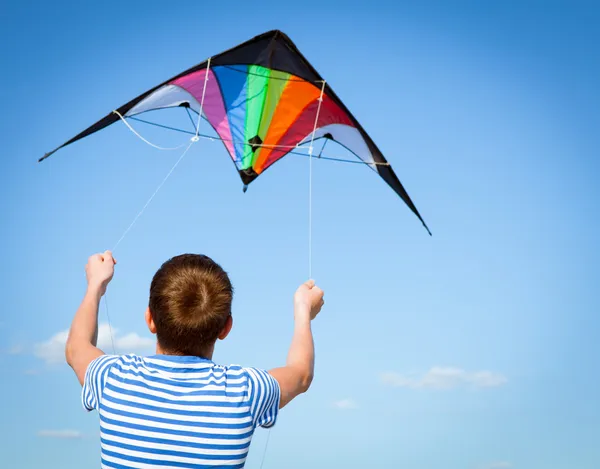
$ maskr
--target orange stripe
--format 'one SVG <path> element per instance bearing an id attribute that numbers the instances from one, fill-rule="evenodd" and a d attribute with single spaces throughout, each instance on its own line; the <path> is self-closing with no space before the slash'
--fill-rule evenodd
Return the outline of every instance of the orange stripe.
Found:
<path id="1" fill-rule="evenodd" d="M 320 89 L 307 82 L 301 81 L 290 81 L 285 88 L 273 115 L 270 126 L 264 140 L 264 145 L 277 145 L 280 140 L 307 106 L 320 97 Z M 260 174 L 273 149 L 268 147 L 263 146 L 259 155 L 254 164 L 254 170 Z"/>

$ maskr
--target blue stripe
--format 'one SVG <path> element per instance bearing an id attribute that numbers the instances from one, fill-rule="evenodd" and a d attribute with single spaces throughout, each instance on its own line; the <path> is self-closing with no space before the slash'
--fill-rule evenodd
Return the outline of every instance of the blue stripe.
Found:
<path id="1" fill-rule="evenodd" d="M 117 437 L 124 438 L 151 443 L 185 447 L 191 447 L 200 449 L 221 450 L 232 450 L 245 449 L 250 446 L 250 441 L 243 444 L 213 444 L 192 442 L 188 441 L 163 438 L 149 437 L 139 435 L 133 432 L 122 432 L 106 429 L 102 429 L 103 434 Z M 199 437 L 198 434 L 193 433 L 188 436 Z M 236 435 L 236 439 L 240 440 L 244 439 Z M 156 429 L 150 429 L 150 431 L 157 433 Z M 211 434 L 211 438 L 216 438 L 216 435 Z M 179 432 L 177 436 L 181 436 L 181 432 Z M 251 435 L 247 435 L 245 438 Z"/>
<path id="2" fill-rule="evenodd" d="M 103 385 L 106 381 L 106 377 L 111 365 L 119 358 L 117 357 L 109 355 L 101 355 L 95 359 L 89 364 L 85 374 L 84 385 L 82 392 L 85 406 L 89 411 L 98 407 L 98 402 L 101 398 Z"/>
<path id="3" fill-rule="evenodd" d="M 186 462 L 168 461 L 145 458 L 116 453 L 107 449 L 103 449 L 103 453 L 107 456 L 138 463 L 152 465 L 160 465 L 162 466 L 167 465 L 175 467 L 179 467 L 189 469 L 201 469 L 214 468 L 213 464 L 209 466 L 202 464 L 191 464 Z M 236 467 L 241 468 L 245 464 L 239 464 L 241 465 L 227 466 L 228 467 Z M 244 459 L 244 455 L 240 455 L 233 459 Z M 215 458 L 206 457 L 210 455 L 203 455 L 202 458 L 209 459 L 213 459 Z M 128 466 L 120 466 L 125 468 Z M 223 460 L 223 457 L 219 458 Z"/>
<path id="4" fill-rule="evenodd" d="M 223 373 L 227 372 L 227 369 L 212 362 L 204 360 L 200 361 L 191 360 L 191 361 L 181 361 L 191 366 L 179 367 L 163 365 L 154 362 L 154 360 L 161 361 L 167 361 L 162 358 L 152 358 L 152 360 L 144 360 L 141 362 L 131 357 L 123 357 L 123 363 L 139 366 L 144 366 L 148 369 L 173 373 L 180 373 L 184 374 L 191 373 L 207 372 L 214 373 Z M 233 367 L 228 369 L 233 371 L 236 367 Z M 241 370 L 241 366 L 237 368 Z M 192 359 L 195 357 L 189 357 Z"/>
<path id="5" fill-rule="evenodd" d="M 107 467 L 111 467 L 115 469 L 131 469 L 131 466 L 126 466 L 121 464 L 110 462 L 103 458 L 102 457 L 101 463 Z M 216 466 L 213 464 L 208 465 L 198 465 L 190 466 L 186 465 L 181 467 L 189 467 L 195 469 L 215 469 Z M 229 469 L 243 469 L 245 462 L 237 465 L 227 465 L 226 467 Z M 159 465 L 164 465 L 164 463 L 160 461 L 151 461 L 146 464 Z M 121 460 L 126 458 L 118 455 L 112 457 L 119 457 Z M 173 464 L 171 465 L 175 466 L 178 464 Z M 111 456 L 115 454 L 112 452 Z"/>
<path id="6" fill-rule="evenodd" d="M 207 390 L 200 389 L 193 391 L 173 391 L 169 389 L 157 386 L 154 386 L 144 381 L 134 380 L 132 379 L 126 380 L 122 378 L 114 376 L 115 380 L 125 381 L 129 385 L 143 388 L 151 391 L 153 390 L 162 392 L 166 394 L 169 394 L 175 397 L 188 396 L 224 396 L 224 392 L 227 397 L 242 397 L 246 395 L 246 391 L 239 391 Z M 179 385 L 179 383 L 172 382 L 171 385 Z"/>
<path id="7" fill-rule="evenodd" d="M 100 416 L 101 421 L 126 430 L 130 429 L 157 433 L 161 433 L 167 435 L 193 437 L 232 440 L 237 440 L 246 438 L 250 436 L 254 433 L 254 428 L 246 433 L 236 434 L 229 434 L 209 433 L 197 431 L 189 431 L 159 428 L 137 424 L 123 422 L 104 416 Z M 103 426 L 102 431 L 106 431 Z"/>
<path id="8" fill-rule="evenodd" d="M 106 445 L 115 446 L 119 448 L 145 453 L 149 455 L 157 455 L 167 457 L 171 456 L 189 458 L 191 459 L 198 458 L 213 460 L 222 460 L 243 459 L 247 452 L 233 455 L 229 454 L 202 454 L 183 451 L 176 451 L 149 447 L 145 447 L 118 442 L 111 441 L 101 437 L 101 443 Z"/>
<path id="9" fill-rule="evenodd" d="M 236 164 L 240 165 L 246 148 L 244 144 L 245 138 L 245 129 L 246 111 L 248 66 L 244 65 L 236 65 L 229 67 L 215 67 L 213 70 L 219 82 L 226 110 L 236 154 Z"/>
<path id="10" fill-rule="evenodd" d="M 212 401 L 203 399 L 207 395 L 195 396 L 197 398 L 193 400 L 170 399 L 147 393 L 118 387 L 110 383 L 106 383 L 105 388 L 121 395 L 141 398 L 153 401 L 157 403 L 179 405 L 192 407 L 205 406 L 209 406 L 229 408 L 234 408 L 248 406 L 248 402 L 238 401 Z M 222 396 L 222 392 L 214 392 L 211 396 Z M 157 388 L 157 391 L 165 392 L 162 390 Z M 187 392 L 185 395 L 188 396 Z"/>
<path id="11" fill-rule="evenodd" d="M 111 395 L 105 395 L 103 401 L 118 404 L 135 409 L 139 409 L 157 412 L 167 412 L 171 414 L 184 416 L 195 417 L 229 418 L 241 418 L 250 416 L 250 411 L 245 411 L 232 413 L 208 411 L 174 409 L 133 402 L 115 397 Z"/>
<path id="12" fill-rule="evenodd" d="M 243 388 L 246 386 L 243 380 L 243 375 L 239 377 L 242 378 L 242 383 L 236 384 L 228 383 L 226 378 L 219 382 L 209 377 L 206 382 L 190 382 L 178 380 L 174 378 L 173 379 L 159 378 L 158 377 L 137 371 L 124 369 L 118 365 L 114 366 L 124 374 L 128 374 L 140 377 L 156 383 L 165 384 L 185 388 L 197 388 L 203 386 L 213 385 L 218 386 L 225 386 L 229 388 L 234 387 L 239 388 Z M 193 378 L 196 380 L 200 380 L 202 378 Z M 118 379 L 116 375 L 114 379 Z"/>
<path id="13" fill-rule="evenodd" d="M 101 409 L 116 415 L 149 421 L 174 425 L 193 427 L 201 427 L 219 429 L 241 429 L 252 426 L 252 422 L 242 423 L 219 423 L 207 422 L 185 421 L 157 417 L 110 408 L 102 404 Z"/>

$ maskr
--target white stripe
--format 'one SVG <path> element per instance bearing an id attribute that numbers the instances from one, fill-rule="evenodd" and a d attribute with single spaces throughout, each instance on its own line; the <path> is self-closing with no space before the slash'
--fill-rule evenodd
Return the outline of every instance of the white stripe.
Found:
<path id="1" fill-rule="evenodd" d="M 325 134 L 330 133 L 336 141 L 347 148 L 358 156 L 362 160 L 368 164 L 377 171 L 377 166 L 374 161 L 373 156 L 359 130 L 344 124 L 330 124 L 316 129 L 314 136 L 315 139 L 323 137 Z M 298 145 L 302 145 L 310 142 L 312 133 L 306 136 Z"/>
<path id="2" fill-rule="evenodd" d="M 120 421 L 124 423 L 129 423 L 135 425 L 150 426 L 158 429 L 161 428 L 178 431 L 183 431 L 193 433 L 211 433 L 217 435 L 234 435 L 247 433 L 253 430 L 253 426 L 251 421 L 249 421 L 247 426 L 239 428 L 207 428 L 197 425 L 174 424 L 162 422 L 151 421 L 138 417 L 132 417 L 115 414 L 108 409 L 102 408 L 100 411 L 100 415 L 115 421 Z M 243 424 L 247 422 L 239 422 Z"/>
<path id="3" fill-rule="evenodd" d="M 194 96 L 182 88 L 171 84 L 170 85 L 166 85 L 158 89 L 138 103 L 125 114 L 127 116 L 131 116 L 152 110 L 179 106 L 181 104 L 185 102 L 189 103 L 191 108 L 198 112 L 200 107 L 198 102 Z"/>
<path id="4" fill-rule="evenodd" d="M 180 379 L 185 376 L 185 383 L 202 384 L 208 381 L 212 381 L 216 384 L 226 383 L 231 384 L 242 384 L 245 380 L 245 374 L 234 375 L 237 377 L 231 377 L 224 373 L 219 373 L 220 376 L 216 377 L 214 372 L 210 369 L 197 372 L 179 372 L 171 373 L 160 370 L 156 370 L 133 366 L 132 364 L 122 364 L 118 367 L 125 371 L 137 372 L 145 375 L 163 379 L 170 378 Z M 114 371 L 119 371 L 116 367 Z"/>
<path id="5" fill-rule="evenodd" d="M 137 469 L 148 469 L 149 465 L 145 463 L 129 461 L 120 458 L 116 458 L 111 456 L 103 455 L 103 457 L 107 462 L 111 462 L 122 466 L 129 467 Z M 214 460 L 209 462 L 208 466 L 224 466 L 241 464 L 245 459 L 240 462 L 231 461 L 224 461 Z M 181 469 L 181 466 L 172 466 L 164 463 L 159 466 L 162 469 Z"/>
<path id="6" fill-rule="evenodd" d="M 183 404 L 176 404 L 160 402 L 136 396 L 122 394 L 107 388 L 104 392 L 104 396 L 111 396 L 115 398 L 144 405 L 148 405 L 162 408 L 192 412 L 196 411 L 209 412 L 214 412 L 235 414 L 246 413 L 249 411 L 249 406 L 231 407 L 210 406 L 204 405 L 200 399 L 198 400 L 197 405 Z M 141 412 L 146 412 L 146 409 L 135 409 Z M 171 416 L 171 418 L 176 417 L 178 416 Z"/>
<path id="7" fill-rule="evenodd" d="M 179 456 L 173 456 L 154 454 L 150 454 L 138 451 L 135 451 L 114 446 L 108 444 L 102 443 L 101 447 L 110 451 L 134 457 L 150 459 L 167 463 L 170 462 L 175 462 L 191 464 L 222 465 L 225 460 L 220 460 L 196 458 L 190 458 Z M 236 459 L 238 460 L 226 460 L 231 464 L 240 464 L 244 462 L 246 458 Z M 162 464 L 160 467 L 164 467 Z"/>
<path id="8" fill-rule="evenodd" d="M 238 424 L 251 423 L 252 419 L 251 416 L 238 417 L 206 417 L 183 415 L 175 415 L 165 412 L 154 411 L 127 406 L 108 401 L 104 401 L 104 406 L 113 409 L 145 416 L 173 420 L 177 420 L 200 423 L 233 424 Z"/>
<path id="9" fill-rule="evenodd" d="M 191 443 L 219 445 L 246 444 L 252 440 L 252 435 L 244 438 L 232 439 L 208 438 L 196 437 L 181 435 L 175 435 L 167 433 L 163 433 L 148 431 L 137 429 L 133 430 L 125 426 L 119 426 L 104 422 L 102 426 L 103 429 L 125 433 L 133 433 L 138 436 L 152 438 L 166 439 Z M 106 438 L 113 438 L 113 437 L 100 432 Z M 196 432 L 199 429 L 195 428 Z"/>
<path id="10" fill-rule="evenodd" d="M 117 376 L 127 380 L 139 382 L 147 384 L 151 386 L 161 388 L 165 391 L 171 391 L 181 393 L 191 393 L 201 391 L 219 391 L 224 392 L 224 389 L 233 384 L 244 384 L 242 383 L 233 383 L 226 381 L 221 384 L 215 383 L 205 384 L 207 383 L 194 383 L 200 385 L 203 387 L 182 386 L 178 386 L 170 384 L 162 383 L 144 379 L 144 376 L 140 376 L 128 373 L 124 373 L 119 370 L 115 369 L 111 372 L 116 376 Z M 235 386 L 235 392 L 243 393 L 247 388 L 247 386 Z"/>
<path id="11" fill-rule="evenodd" d="M 160 398 L 173 400 L 195 402 L 201 403 L 206 401 L 219 402 L 241 403 L 247 400 L 247 395 L 232 396 L 224 395 L 206 395 L 202 394 L 175 396 L 172 394 L 154 389 L 149 389 L 145 387 L 117 380 L 110 376 L 106 382 L 122 390 L 144 393 Z M 142 383 L 148 383 L 140 378 L 135 380 L 137 382 Z M 155 383 L 155 387 L 162 387 L 163 385 L 159 383 Z M 123 394 L 123 398 L 128 399 L 128 395 Z M 200 391 L 197 389 L 191 389 L 192 392 Z M 218 388 L 214 390 L 222 390 L 222 388 Z M 206 388 L 201 388 L 203 392 Z M 105 393 L 110 391 L 105 389 Z M 158 405 L 163 405 L 162 403 L 158 403 Z"/>
<path id="12" fill-rule="evenodd" d="M 248 448 L 236 449 L 216 449 L 200 448 L 189 446 L 182 446 L 143 441 L 110 435 L 104 435 L 104 440 L 110 440 L 110 444 L 114 444 L 116 448 L 119 448 L 119 444 L 133 445 L 142 448 L 151 448 L 164 451 L 183 452 L 198 454 L 199 456 L 206 455 L 244 455 L 248 452 Z M 235 440 L 230 444 L 240 444 Z"/>
<path id="13" fill-rule="evenodd" d="M 151 357 L 144 357 L 141 361 L 129 356 L 123 356 L 123 362 L 139 365 L 143 364 L 145 365 L 149 364 L 166 368 L 186 370 L 183 372 L 171 372 L 179 376 L 183 374 L 188 375 L 190 369 L 198 369 L 198 371 L 203 371 L 222 374 L 227 374 L 228 376 L 237 375 L 243 375 L 245 372 L 244 368 L 239 365 L 231 365 L 227 367 L 221 366 L 209 361 L 207 362 L 198 362 L 194 361 L 188 362 L 177 362 Z M 153 370 L 163 374 L 165 370 Z"/>

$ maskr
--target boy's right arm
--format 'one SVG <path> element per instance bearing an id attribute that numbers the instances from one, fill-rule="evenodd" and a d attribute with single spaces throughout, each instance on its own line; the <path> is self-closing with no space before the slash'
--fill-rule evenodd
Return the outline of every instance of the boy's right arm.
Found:
<path id="1" fill-rule="evenodd" d="M 288 354 L 286 366 L 270 370 L 269 373 L 278 381 L 281 392 L 279 408 L 283 407 L 300 394 L 307 391 L 312 381 L 314 370 L 314 345 L 311 327 L 311 321 L 316 317 L 324 303 L 323 298 L 323 291 L 315 285 L 314 281 L 308 281 L 297 290 L 294 300 L 294 318 L 295 322 L 293 338 Z"/>

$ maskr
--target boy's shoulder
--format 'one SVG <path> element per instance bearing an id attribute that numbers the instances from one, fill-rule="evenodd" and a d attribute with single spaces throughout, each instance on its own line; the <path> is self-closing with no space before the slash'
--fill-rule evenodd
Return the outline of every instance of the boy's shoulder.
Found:
<path id="1" fill-rule="evenodd" d="M 144 355 L 133 353 L 118 355 L 103 355 L 94 360 L 88 367 L 88 373 L 110 374 L 114 372 L 121 375 L 131 374 L 141 377 L 152 375 L 162 375 L 182 378 L 186 376 L 193 377 L 199 377 L 203 375 L 216 375 L 230 379 L 238 380 L 243 379 L 254 381 L 270 381 L 271 377 L 267 370 L 235 363 L 231 364 L 221 364 L 202 357 L 192 356 L 160 355 L 156 354 L 150 355 Z"/>

